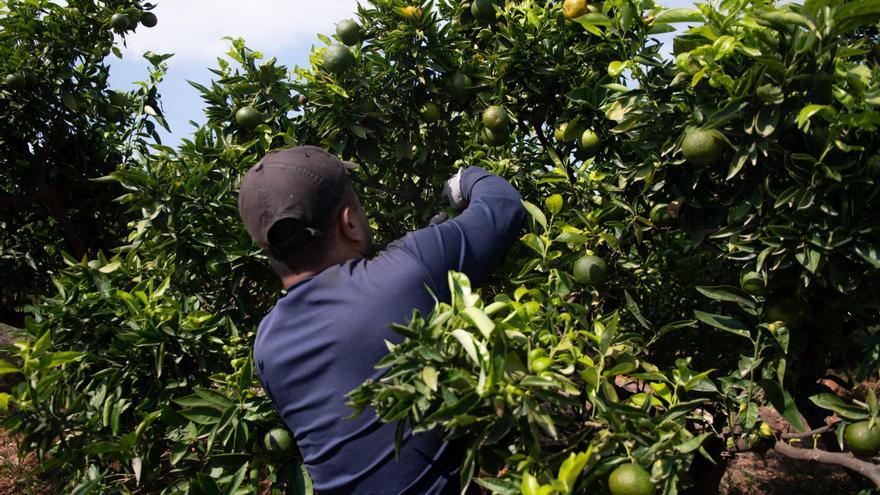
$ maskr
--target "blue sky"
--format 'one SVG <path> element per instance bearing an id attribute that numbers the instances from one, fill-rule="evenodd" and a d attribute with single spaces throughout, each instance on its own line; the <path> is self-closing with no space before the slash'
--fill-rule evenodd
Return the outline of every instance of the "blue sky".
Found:
<path id="1" fill-rule="evenodd" d="M 160 87 L 164 109 L 172 131 L 172 135 L 162 138 L 166 144 L 174 145 L 193 131 L 189 121 L 203 122 L 202 103 L 196 90 L 188 84 L 187 79 L 205 84 L 211 79 L 210 67 L 216 66 L 216 60 L 228 50 L 228 42 L 221 39 L 227 36 L 244 38 L 252 49 L 261 51 L 268 57 L 277 57 L 280 63 L 292 68 L 297 65 L 307 66 L 311 46 L 321 44 L 316 35 L 335 33 L 335 23 L 342 19 L 354 17 L 357 6 L 357 0 L 167 0 L 159 3 L 154 11 L 159 19 L 158 25 L 150 30 L 142 27 L 127 37 L 122 59 L 112 63 L 110 84 L 116 88 L 130 89 L 132 82 L 147 78 L 147 63 L 141 56 L 146 51 L 175 54 L 169 61 L 169 74 Z M 670 8 L 692 6 L 692 0 L 666 0 L 663 4 Z"/>

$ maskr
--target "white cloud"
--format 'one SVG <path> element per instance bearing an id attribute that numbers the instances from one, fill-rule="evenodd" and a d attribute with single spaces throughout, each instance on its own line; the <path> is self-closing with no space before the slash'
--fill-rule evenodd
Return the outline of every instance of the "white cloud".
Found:
<path id="1" fill-rule="evenodd" d="M 138 56 L 147 51 L 158 53 L 175 53 L 174 62 L 210 62 L 228 51 L 229 44 L 223 37 L 243 37 L 252 48 L 272 54 L 299 44 L 311 45 L 321 43 L 315 37 L 317 33 L 329 34 L 333 32 L 335 23 L 342 19 L 354 17 L 357 7 L 357 0 L 166 0 L 159 3 L 154 11 L 160 22 L 152 30 L 140 26 L 135 33 L 127 35 L 126 57 Z"/>

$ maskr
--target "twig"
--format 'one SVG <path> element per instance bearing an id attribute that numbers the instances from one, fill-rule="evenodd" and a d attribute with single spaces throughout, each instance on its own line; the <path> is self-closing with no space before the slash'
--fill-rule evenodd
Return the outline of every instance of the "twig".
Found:
<path id="1" fill-rule="evenodd" d="M 854 471 L 864 476 L 872 481 L 876 487 L 880 488 L 880 466 L 857 458 L 849 453 L 840 453 L 830 452 L 818 449 L 802 449 L 794 447 L 782 441 L 777 441 L 774 447 L 775 450 L 788 457 L 793 459 L 802 460 L 838 465 Z"/>
<path id="2" fill-rule="evenodd" d="M 545 150 L 551 150 L 555 151 L 548 141 L 541 128 L 541 123 L 537 122 L 534 122 L 534 130 L 538 139 Z M 570 164 L 566 163 L 565 167 L 570 183 L 574 184 L 577 180 L 571 167 Z M 524 123 L 518 120 L 517 122 L 525 134 L 530 133 Z"/>
<path id="3" fill-rule="evenodd" d="M 810 438 L 814 435 L 825 433 L 834 429 L 836 425 L 828 425 L 816 429 L 803 432 L 797 432 L 783 433 L 779 436 L 783 439 L 801 439 Z"/>

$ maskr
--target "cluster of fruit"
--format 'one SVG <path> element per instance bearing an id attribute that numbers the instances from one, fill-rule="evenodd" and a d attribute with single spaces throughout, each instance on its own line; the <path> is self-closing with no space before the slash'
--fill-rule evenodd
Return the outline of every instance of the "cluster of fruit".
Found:
<path id="1" fill-rule="evenodd" d="M 336 27 L 336 35 L 343 44 L 333 44 L 326 48 L 322 55 L 322 66 L 324 70 L 333 74 L 342 74 L 355 64 L 355 55 L 349 47 L 359 44 L 363 37 L 361 27 L 354 21 L 349 18 L 338 23 Z M 265 122 L 267 118 L 265 114 L 253 106 L 247 105 L 237 109 L 234 116 L 236 124 L 241 128 L 247 131 L 251 131 L 259 125 Z M 436 116 L 439 118 L 439 111 Z"/>
<path id="2" fill-rule="evenodd" d="M 590 157 L 596 155 L 601 148 L 602 142 L 598 134 L 592 129 L 586 129 L 577 119 L 572 121 L 559 124 L 554 131 L 554 136 L 555 140 L 561 143 L 576 143 L 578 151 L 585 157 Z"/>
<path id="3" fill-rule="evenodd" d="M 158 21 L 157 16 L 151 12 L 145 12 L 135 9 L 131 9 L 124 13 L 114 13 L 109 20 L 109 25 L 114 31 L 121 32 L 134 29 L 138 23 L 148 28 L 156 27 Z M 38 84 L 37 76 L 31 72 L 26 70 L 22 70 L 7 74 L 2 81 L 8 90 L 20 92 L 35 88 Z M 75 106 L 65 102 L 67 107 Z"/>
<path id="4" fill-rule="evenodd" d="M 510 129 L 511 121 L 505 108 L 497 105 L 493 105 L 486 108 L 482 115 L 482 123 L 484 127 L 481 132 L 481 136 L 486 143 L 491 146 L 500 146 L 506 144 L 510 136 Z"/>
<path id="5" fill-rule="evenodd" d="M 112 15 L 109 22 L 111 27 L 118 32 L 122 32 L 135 29 L 139 23 L 147 28 L 151 28 L 156 26 L 158 22 L 157 16 L 151 12 L 143 12 L 134 8 L 124 13 L 119 12 Z"/>

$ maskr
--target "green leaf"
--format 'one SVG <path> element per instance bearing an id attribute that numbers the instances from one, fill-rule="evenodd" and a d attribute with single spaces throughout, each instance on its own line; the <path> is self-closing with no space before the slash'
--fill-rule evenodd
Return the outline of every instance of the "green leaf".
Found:
<path id="1" fill-rule="evenodd" d="M 563 462 L 559 469 L 557 479 L 561 482 L 564 493 L 569 494 L 573 492 L 577 479 L 583 471 L 589 460 L 592 450 L 592 446 L 588 451 L 575 454 L 574 452 L 570 453 L 569 457 Z"/>
<path id="2" fill-rule="evenodd" d="M 199 397 L 223 410 L 224 410 L 235 405 L 235 403 L 224 395 L 214 391 L 200 388 L 193 388 L 195 394 Z"/>
<path id="3" fill-rule="evenodd" d="M 0 360 L 0 374 L 18 373 L 21 370 L 10 363 L 4 360 Z"/>
<path id="4" fill-rule="evenodd" d="M 683 454 L 687 454 L 699 448 L 705 439 L 709 438 L 713 434 L 709 433 L 704 433 L 700 435 L 692 438 L 691 438 L 680 444 L 675 447 L 676 451 Z"/>
<path id="5" fill-rule="evenodd" d="M 880 270 L 880 247 L 868 245 L 863 245 L 854 248 L 854 252 L 860 257 L 871 265 L 875 269 Z"/>
<path id="6" fill-rule="evenodd" d="M 697 324 L 697 320 L 682 320 L 667 324 L 660 328 L 657 332 L 657 337 L 660 337 L 672 331 L 687 328 L 692 328 Z"/>
<path id="7" fill-rule="evenodd" d="M 526 244 L 530 248 L 543 258 L 546 254 L 546 245 L 540 237 L 533 233 L 527 233 L 521 238 L 522 242 Z"/>
<path id="8" fill-rule="evenodd" d="M 480 331 L 484 338 L 488 339 L 495 328 L 495 324 L 481 309 L 474 307 L 469 307 L 464 309 L 463 313 Z"/>
<path id="9" fill-rule="evenodd" d="M 856 421 L 868 419 L 870 416 L 869 412 L 861 408 L 847 404 L 839 397 L 830 393 L 821 393 L 810 397 L 810 401 L 819 407 L 833 411 L 842 417 L 851 420 Z"/>
<path id="10" fill-rule="evenodd" d="M 217 422 L 218 422 L 222 414 L 222 412 L 212 407 L 195 407 L 178 411 L 185 418 L 199 425 L 212 425 Z"/>
<path id="11" fill-rule="evenodd" d="M 99 270 L 101 273 L 108 274 L 113 272 L 120 268 L 121 264 L 119 261 L 115 261 L 102 266 Z"/>
<path id="12" fill-rule="evenodd" d="M 528 472 L 524 473 L 521 485 L 521 491 L 523 495 L 538 495 L 540 491 L 541 486 L 536 477 L 535 477 Z"/>
<path id="13" fill-rule="evenodd" d="M 436 369 L 430 366 L 428 366 L 422 369 L 422 378 L 425 383 L 432 391 L 436 392 L 438 388 L 438 373 Z"/>
<path id="14" fill-rule="evenodd" d="M 812 117 L 819 113 L 821 115 L 830 122 L 836 115 L 836 110 L 829 105 L 810 104 L 801 109 L 796 119 L 799 128 L 805 131 L 809 129 L 809 123 Z"/>
<path id="15" fill-rule="evenodd" d="M 667 24 L 687 22 L 704 22 L 704 15 L 699 10 L 687 8 L 675 8 L 664 10 L 655 16 L 653 24 Z"/>
<path id="16" fill-rule="evenodd" d="M 651 330 L 652 326 L 648 320 L 642 315 L 640 310 L 637 304 L 630 295 L 627 290 L 625 291 L 626 307 L 627 309 L 645 329 Z"/>
<path id="17" fill-rule="evenodd" d="M 479 365 L 480 361 L 474 343 L 473 336 L 468 332 L 462 329 L 456 329 L 451 332 L 451 335 L 456 338 L 462 347 L 475 364 Z"/>
<path id="18" fill-rule="evenodd" d="M 232 477 L 232 478 L 228 483 L 224 491 L 224 495 L 235 495 L 242 483 L 249 467 L 249 463 L 244 463 Z"/>
<path id="19" fill-rule="evenodd" d="M 616 77 L 620 75 L 625 69 L 629 67 L 629 61 L 613 61 L 608 64 L 607 73 L 612 77 Z"/>
<path id="20" fill-rule="evenodd" d="M 59 366 L 80 360 L 85 357 L 85 353 L 73 351 L 63 351 L 59 352 L 56 352 L 49 354 L 49 359 L 46 367 L 55 367 Z M 2 373 L 2 365 L 0 365 L 0 373 Z"/>
<path id="21" fill-rule="evenodd" d="M 880 0 L 851 0 L 838 8 L 834 15 L 834 19 L 838 32 L 847 32 L 852 31 L 862 26 L 872 24 L 880 18 Z"/>
<path id="22" fill-rule="evenodd" d="M 516 481 L 506 478 L 478 478 L 473 481 L 479 485 L 489 490 L 491 493 L 499 495 L 518 495 L 521 493 L 520 486 Z"/>
<path id="23" fill-rule="evenodd" d="M 550 213 L 554 215 L 560 212 L 564 203 L 562 195 L 558 194 L 554 194 L 545 199 L 545 205 Z"/>
<path id="24" fill-rule="evenodd" d="M 733 302 L 745 309 L 752 310 L 756 309 L 756 304 L 753 298 L 744 291 L 736 287 L 730 286 L 697 286 L 696 288 L 701 294 L 714 300 L 729 302 Z"/>
<path id="25" fill-rule="evenodd" d="M 527 211 L 537 223 L 539 223 L 545 230 L 547 227 L 547 222 L 546 218 L 544 214 L 538 207 L 531 203 L 523 199 L 522 202 Z"/>
<path id="26" fill-rule="evenodd" d="M 471 392 L 451 403 L 445 404 L 436 411 L 424 419 L 421 423 L 428 425 L 441 421 L 452 419 L 453 417 L 467 413 L 480 399 L 476 393 Z"/>
<path id="27" fill-rule="evenodd" d="M 716 328 L 744 338 L 751 339 L 751 336 L 745 324 L 733 318 L 725 316 L 703 312 L 695 309 L 694 314 L 697 319 Z"/>
<path id="28" fill-rule="evenodd" d="M 778 382 L 764 379 L 759 382 L 765 393 L 766 397 L 777 411 L 798 431 L 806 431 L 806 427 L 803 422 L 801 416 L 793 399 L 790 394 L 781 387 Z"/>

